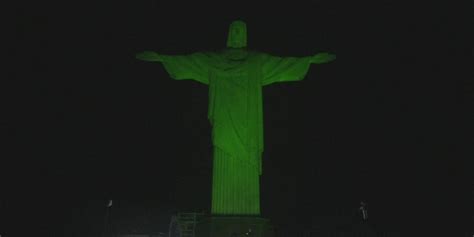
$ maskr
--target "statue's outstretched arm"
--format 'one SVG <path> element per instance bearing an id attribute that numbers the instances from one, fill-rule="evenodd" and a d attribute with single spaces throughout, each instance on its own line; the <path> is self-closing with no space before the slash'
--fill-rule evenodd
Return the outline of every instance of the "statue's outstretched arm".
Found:
<path id="1" fill-rule="evenodd" d="M 336 55 L 334 54 L 332 54 L 324 52 L 323 53 L 319 53 L 313 56 L 311 60 L 311 63 L 319 64 L 326 63 L 330 62 L 336 59 Z"/>
<path id="2" fill-rule="evenodd" d="M 145 61 L 154 62 L 162 62 L 162 57 L 157 53 L 153 51 L 142 51 L 144 52 L 137 53 L 135 56 L 137 59 Z"/>
<path id="3" fill-rule="evenodd" d="M 208 57 L 205 53 L 200 53 L 200 52 L 184 55 L 169 55 L 159 54 L 155 52 L 151 51 L 146 51 L 136 54 L 136 58 L 140 60 L 152 62 L 160 62 L 168 73 L 170 77 L 177 80 L 192 79 L 201 83 L 205 84 L 209 84 L 209 71 L 210 65 Z"/>

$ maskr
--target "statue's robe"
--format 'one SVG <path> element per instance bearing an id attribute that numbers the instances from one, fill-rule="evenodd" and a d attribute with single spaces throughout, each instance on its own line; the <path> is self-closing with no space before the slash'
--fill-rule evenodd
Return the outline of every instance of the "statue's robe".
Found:
<path id="1" fill-rule="evenodd" d="M 212 192 L 212 214 L 223 215 L 260 215 L 259 175 L 263 172 L 261 159 L 264 148 L 263 129 L 262 86 L 277 82 L 298 81 L 304 78 L 309 68 L 311 57 L 278 57 L 263 53 L 231 49 L 219 52 L 202 52 L 185 55 L 162 55 L 162 61 L 165 69 L 174 80 L 192 79 L 205 84 L 209 86 L 209 99 L 208 118 L 212 126 L 212 140 L 214 148 Z"/>

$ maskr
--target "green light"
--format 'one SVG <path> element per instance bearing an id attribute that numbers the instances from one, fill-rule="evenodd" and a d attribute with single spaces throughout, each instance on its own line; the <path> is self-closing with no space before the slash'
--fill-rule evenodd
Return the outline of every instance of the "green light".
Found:
<path id="1" fill-rule="evenodd" d="M 306 75 L 311 63 L 325 63 L 336 59 L 334 54 L 322 53 L 306 57 L 279 57 L 259 52 L 250 51 L 246 50 L 247 40 L 245 23 L 241 21 L 235 21 L 230 26 L 226 49 L 219 52 L 199 52 L 187 55 L 164 55 L 149 51 L 137 54 L 136 58 L 146 61 L 161 62 L 171 78 L 178 80 L 191 79 L 200 82 L 209 86 L 209 101 L 208 118 L 212 126 L 212 141 L 214 147 L 212 193 L 212 214 L 233 215 L 260 215 L 259 177 L 262 173 L 263 132 L 262 87 L 273 83 L 302 80 Z"/>

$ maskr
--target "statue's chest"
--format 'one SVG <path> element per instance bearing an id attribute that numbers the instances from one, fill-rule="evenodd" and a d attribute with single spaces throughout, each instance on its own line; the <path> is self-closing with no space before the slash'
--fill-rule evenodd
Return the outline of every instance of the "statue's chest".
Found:
<path id="1" fill-rule="evenodd" d="M 236 86 L 240 88 L 247 88 L 250 82 L 252 74 L 250 68 L 245 62 L 241 64 L 233 64 L 235 65 L 228 64 L 224 67 L 218 68 L 212 71 L 213 76 L 217 83 L 224 85 L 228 87 Z"/>

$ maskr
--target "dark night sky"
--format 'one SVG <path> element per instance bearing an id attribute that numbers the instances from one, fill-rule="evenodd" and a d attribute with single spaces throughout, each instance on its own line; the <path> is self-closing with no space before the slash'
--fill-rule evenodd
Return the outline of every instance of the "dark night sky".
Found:
<path id="1" fill-rule="evenodd" d="M 211 155 L 210 128 L 207 118 L 207 87 L 191 80 L 177 81 L 170 79 L 161 65 L 135 60 L 134 54 L 146 49 L 168 54 L 179 54 L 224 48 L 229 22 L 239 18 L 247 22 L 250 48 L 281 56 L 302 56 L 324 51 L 337 53 L 338 59 L 331 64 L 313 65 L 304 81 L 271 85 L 264 88 L 265 150 L 262 184 L 262 214 L 281 226 L 307 226 L 342 211 L 351 216 L 361 200 L 368 200 L 373 224 L 381 229 L 429 229 L 439 231 L 467 225 L 463 215 L 471 211 L 465 204 L 470 192 L 461 188 L 473 181 L 469 163 L 463 157 L 474 140 L 464 123 L 471 118 L 472 92 L 463 76 L 461 57 L 472 55 L 465 47 L 468 20 L 461 8 L 433 3 L 424 6 L 406 5 L 394 1 L 362 2 L 345 4 L 328 1 L 314 1 L 303 4 L 274 4 L 265 7 L 244 3 L 235 8 L 229 3 L 208 6 L 177 1 L 172 4 L 149 0 L 110 3 L 47 5 L 40 4 L 12 6 L 8 51 L 8 80 L 2 80 L 6 104 L 0 118 L 7 149 L 2 149 L 1 229 L 12 236 L 23 231 L 27 222 L 30 231 L 41 233 L 55 232 L 65 236 L 100 231 L 106 198 L 117 200 L 113 210 L 118 224 L 142 226 L 146 215 L 152 216 L 144 227 L 165 232 L 171 213 L 180 210 L 208 210 L 210 206 Z"/>

